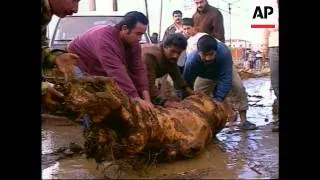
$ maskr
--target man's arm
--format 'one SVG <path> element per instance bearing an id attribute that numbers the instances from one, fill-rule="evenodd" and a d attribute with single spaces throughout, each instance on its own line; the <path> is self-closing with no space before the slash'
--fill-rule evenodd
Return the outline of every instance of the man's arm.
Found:
<path id="1" fill-rule="evenodd" d="M 96 50 L 99 62 L 101 63 L 103 69 L 109 77 L 111 77 L 116 81 L 119 86 L 128 96 L 133 97 L 139 97 L 139 95 L 135 86 L 132 81 L 130 76 L 129 75 L 126 67 L 120 58 L 120 50 L 115 47 L 116 42 L 112 41 L 110 41 L 114 38 L 102 37 L 96 47 Z"/>
<path id="2" fill-rule="evenodd" d="M 56 57 L 66 52 L 62 50 L 55 50 L 51 51 L 49 48 L 48 42 L 46 38 L 46 36 L 47 28 L 44 28 L 41 33 L 41 38 L 42 54 L 41 59 L 42 67 L 45 68 L 52 68 L 55 63 L 55 61 Z"/>
<path id="3" fill-rule="evenodd" d="M 197 61 L 198 55 L 197 56 L 197 51 L 194 51 L 190 53 L 191 54 L 187 56 L 187 60 L 186 60 L 184 69 L 183 74 L 183 79 L 185 80 L 189 87 L 191 87 L 193 89 L 194 82 L 195 80 L 198 75 L 198 73 L 200 70 L 198 65 L 200 65 L 195 61 Z"/>
<path id="4" fill-rule="evenodd" d="M 144 64 L 146 65 L 147 73 L 149 88 L 150 96 L 153 103 L 154 101 L 154 99 L 159 97 L 160 93 L 158 89 L 155 84 L 156 78 L 156 61 L 155 57 L 149 54 L 145 54 L 142 56 Z"/>
<path id="5" fill-rule="evenodd" d="M 219 76 L 217 85 L 214 92 L 213 93 L 215 99 L 219 101 L 223 101 L 228 93 L 231 89 L 232 85 L 232 58 L 229 50 L 225 50 L 227 51 L 221 58 L 218 65 L 219 66 L 219 70 L 218 74 Z"/>
<path id="6" fill-rule="evenodd" d="M 141 46 L 138 41 L 137 43 L 132 46 L 132 56 L 131 54 L 132 59 L 128 61 L 129 68 L 131 73 L 130 74 L 132 80 L 138 92 L 142 95 L 143 99 L 147 100 L 148 101 L 150 100 L 149 91 L 148 81 L 146 67 L 142 60 L 141 50 Z"/>
<path id="7" fill-rule="evenodd" d="M 184 90 L 187 86 L 188 88 L 188 85 L 186 81 L 184 80 L 179 72 L 179 69 L 177 65 L 176 64 L 172 64 L 172 66 L 167 70 L 169 70 L 169 74 L 171 77 L 174 83 L 174 87 L 179 90 L 179 89 Z"/>
<path id="8" fill-rule="evenodd" d="M 169 26 L 166 30 L 162 39 L 162 42 L 164 42 L 170 33 L 170 27 L 172 26 Z"/>
<path id="9" fill-rule="evenodd" d="M 225 37 L 224 33 L 225 34 L 224 30 L 223 17 L 220 11 L 218 10 L 216 11 L 218 11 L 217 15 L 214 20 L 213 23 L 213 31 L 214 37 L 221 41 L 221 42 L 225 43 Z"/>

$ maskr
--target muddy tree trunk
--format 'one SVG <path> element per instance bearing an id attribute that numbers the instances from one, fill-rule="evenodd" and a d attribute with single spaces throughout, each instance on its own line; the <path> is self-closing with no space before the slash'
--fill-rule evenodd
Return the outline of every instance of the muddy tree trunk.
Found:
<path id="1" fill-rule="evenodd" d="M 227 102 L 220 104 L 215 103 L 211 98 L 205 95 L 196 95 L 186 98 L 180 102 L 182 108 L 157 107 L 150 113 L 141 109 L 137 102 L 129 98 L 123 93 L 112 79 L 101 77 L 86 77 L 80 81 L 74 81 L 70 87 L 69 92 L 68 101 L 79 110 L 83 114 L 88 114 L 91 120 L 89 120 L 89 128 L 85 130 L 85 134 L 86 142 L 85 146 L 88 157 L 94 158 L 99 161 L 129 157 L 138 154 L 147 149 L 162 149 L 168 158 L 172 159 L 177 156 L 188 157 L 192 157 L 200 153 L 212 139 L 214 135 L 220 131 L 225 125 L 228 118 L 228 114 L 227 110 L 229 107 Z"/>

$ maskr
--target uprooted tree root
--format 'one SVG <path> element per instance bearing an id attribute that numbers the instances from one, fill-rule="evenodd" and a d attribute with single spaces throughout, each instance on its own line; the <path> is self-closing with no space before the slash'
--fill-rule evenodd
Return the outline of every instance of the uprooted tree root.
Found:
<path id="1" fill-rule="evenodd" d="M 129 98 L 120 89 L 112 79 L 104 77 L 87 76 L 80 80 L 73 80 L 69 89 L 68 102 L 78 109 L 81 114 L 87 114 L 90 118 L 89 123 L 89 127 L 83 132 L 86 140 L 84 148 L 88 158 L 93 158 L 99 163 L 105 161 L 116 161 L 120 159 L 125 159 L 132 164 L 138 167 L 139 161 L 143 161 L 139 164 L 151 165 L 160 160 L 173 160 L 178 157 L 191 158 L 201 153 L 208 143 L 212 141 L 212 137 L 224 127 L 228 118 L 229 103 L 217 104 L 209 97 L 203 94 L 195 95 L 186 98 L 180 102 L 182 108 L 161 107 L 157 107 L 151 112 L 143 111 L 137 102 Z"/>

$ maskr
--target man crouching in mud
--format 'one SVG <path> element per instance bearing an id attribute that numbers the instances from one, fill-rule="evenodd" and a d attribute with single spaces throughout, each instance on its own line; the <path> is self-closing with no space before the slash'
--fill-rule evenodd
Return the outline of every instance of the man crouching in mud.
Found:
<path id="1" fill-rule="evenodd" d="M 160 78 L 167 74 L 169 74 L 173 80 L 175 88 L 181 90 L 185 91 L 187 95 L 191 95 L 195 93 L 188 85 L 185 81 L 181 76 L 177 64 L 178 59 L 181 53 L 181 52 L 185 50 L 187 45 L 187 41 L 185 37 L 181 34 L 171 34 L 166 38 L 164 42 L 158 45 L 152 45 L 146 46 L 142 48 L 142 59 L 146 66 L 147 71 L 147 75 L 149 82 L 149 89 L 152 102 L 156 105 L 163 105 L 167 106 L 170 105 L 174 105 L 175 103 L 168 101 L 165 97 L 161 97 L 159 91 L 155 85 L 156 78 Z"/>
<path id="2" fill-rule="evenodd" d="M 237 73 L 233 73 L 232 57 L 230 52 L 227 46 L 223 43 L 217 40 L 209 35 L 204 35 L 197 41 L 197 50 L 190 53 L 187 57 L 183 74 L 183 78 L 186 80 L 190 87 L 194 87 L 195 91 L 199 91 L 213 97 L 216 102 L 222 102 L 228 96 L 232 102 L 233 108 L 239 111 L 241 122 L 241 128 L 245 130 L 251 130 L 256 129 L 256 125 L 251 123 L 252 122 L 247 121 L 246 114 L 248 108 L 248 104 L 247 95 L 243 89 L 244 88 L 239 77 L 236 77 Z M 199 78 L 196 80 L 197 76 Z"/>
<path id="3" fill-rule="evenodd" d="M 139 42 L 146 29 L 149 22 L 146 16 L 140 12 L 134 11 L 127 13 L 119 23 L 115 25 L 101 25 L 93 27 L 73 40 L 68 47 L 68 51 L 76 54 L 79 56 L 79 60 L 77 64 L 77 68 L 74 69 L 74 74 L 79 77 L 83 72 L 90 75 L 110 77 L 114 78 L 121 89 L 130 97 L 137 101 L 143 109 L 149 111 L 153 108 L 148 89 L 148 84 L 145 67 L 141 59 L 141 47 Z"/>
<path id="4" fill-rule="evenodd" d="M 78 12 L 78 4 L 80 0 L 41 0 L 41 54 L 42 52 L 41 59 L 42 73 L 41 82 L 41 86 L 43 102 L 45 109 L 54 109 L 57 103 L 54 99 L 56 98 L 62 100 L 64 95 L 60 92 L 59 92 L 54 88 L 54 84 L 49 83 L 45 78 L 43 73 L 47 69 L 51 69 L 55 66 L 67 77 L 72 71 L 72 67 L 76 62 L 78 58 L 75 54 L 67 53 L 64 51 L 56 49 L 54 50 L 50 50 L 47 39 L 46 40 L 47 27 L 53 16 L 54 15 L 58 16 L 59 18 L 63 18 L 68 15 Z"/>

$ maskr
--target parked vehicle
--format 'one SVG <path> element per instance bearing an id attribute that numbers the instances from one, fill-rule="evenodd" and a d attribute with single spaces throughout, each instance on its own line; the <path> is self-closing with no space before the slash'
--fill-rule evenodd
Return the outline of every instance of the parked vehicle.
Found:
<path id="1" fill-rule="evenodd" d="M 75 36 L 80 34 L 86 31 L 90 28 L 97 25 L 102 25 L 115 24 L 119 22 L 122 18 L 124 14 L 116 12 L 109 13 L 87 12 L 85 15 L 84 13 L 78 14 L 79 13 L 63 18 L 57 18 L 52 20 L 49 25 L 50 26 L 48 29 L 54 32 L 48 32 L 49 46 L 52 49 L 65 49 L 66 45 L 71 41 L 72 41 Z M 142 37 L 140 44 L 147 44 L 152 43 L 149 36 L 146 32 Z"/>

